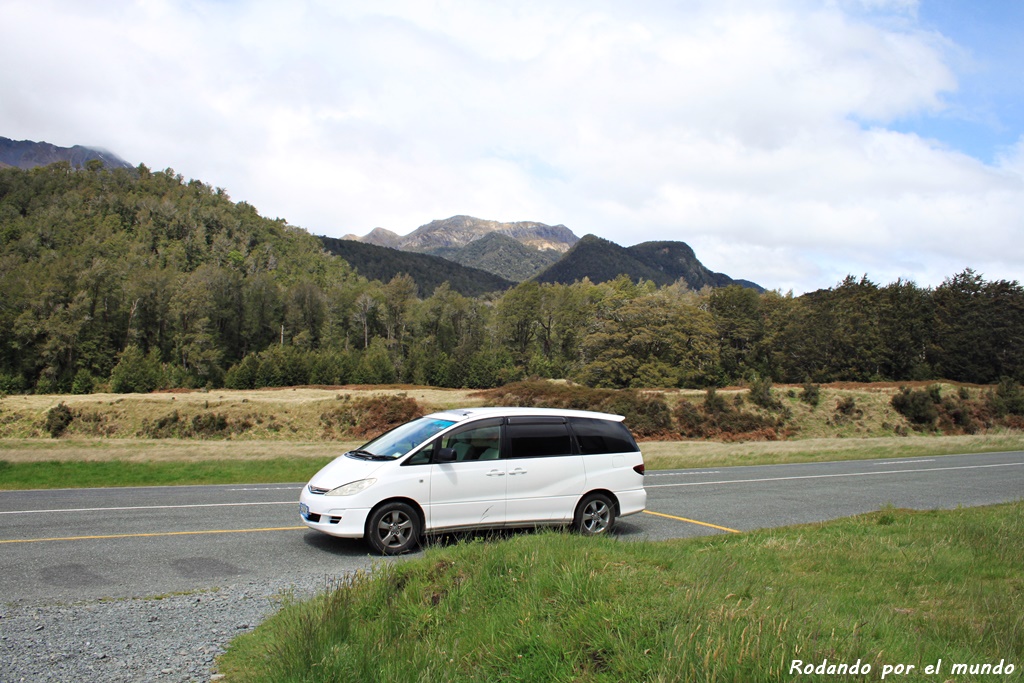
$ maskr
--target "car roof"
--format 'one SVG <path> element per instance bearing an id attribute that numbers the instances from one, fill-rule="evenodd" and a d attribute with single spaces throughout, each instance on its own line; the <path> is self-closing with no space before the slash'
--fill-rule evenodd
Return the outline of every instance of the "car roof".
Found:
<path id="1" fill-rule="evenodd" d="M 528 407 L 477 407 L 473 408 L 461 408 L 447 410 L 429 415 L 428 417 L 459 422 L 490 417 L 514 417 L 519 416 L 528 417 L 532 416 L 559 417 L 572 417 L 598 419 L 620 422 L 624 420 L 623 416 L 614 414 L 577 410 Z"/>

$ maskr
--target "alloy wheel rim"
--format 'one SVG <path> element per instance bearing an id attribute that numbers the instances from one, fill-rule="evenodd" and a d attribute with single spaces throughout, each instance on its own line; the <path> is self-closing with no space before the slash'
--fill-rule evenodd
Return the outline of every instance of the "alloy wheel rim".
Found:
<path id="1" fill-rule="evenodd" d="M 606 529 L 608 522 L 609 508 L 601 501 L 594 500 L 590 502 L 584 510 L 584 525 L 590 533 L 600 533 Z"/>
<path id="2" fill-rule="evenodd" d="M 411 519 L 406 515 L 398 511 L 392 511 L 384 516 L 381 520 L 378 526 L 378 531 L 382 544 L 388 547 L 398 547 L 403 545 L 408 539 L 411 534 L 412 526 Z"/>

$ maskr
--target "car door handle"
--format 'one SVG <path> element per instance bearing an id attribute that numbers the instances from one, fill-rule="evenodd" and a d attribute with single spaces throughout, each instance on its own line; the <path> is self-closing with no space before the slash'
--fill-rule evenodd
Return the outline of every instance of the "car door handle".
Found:
<path id="1" fill-rule="evenodd" d="M 526 474 L 527 472 L 526 470 L 517 467 L 516 469 L 510 472 L 509 471 L 509 476 L 513 476 L 522 474 Z"/>
<path id="2" fill-rule="evenodd" d="M 490 477 L 501 476 L 505 476 L 505 472 L 504 471 L 496 470 L 491 470 L 486 476 Z"/>

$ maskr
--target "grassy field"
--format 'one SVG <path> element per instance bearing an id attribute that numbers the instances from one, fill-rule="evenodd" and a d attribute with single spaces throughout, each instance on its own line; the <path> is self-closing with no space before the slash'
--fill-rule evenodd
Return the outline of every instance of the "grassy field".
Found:
<path id="1" fill-rule="evenodd" d="M 400 396 L 412 398 L 426 411 L 483 404 L 484 399 L 473 391 L 404 387 L 295 388 L 251 391 L 161 392 L 146 395 L 12 396 L 0 397 L 0 489 L 305 481 L 331 458 L 366 441 L 344 431 L 332 417 L 355 397 Z M 870 458 L 891 458 L 1024 449 L 1024 433 L 1005 430 L 972 435 L 947 437 L 912 432 L 890 405 L 895 385 L 825 385 L 817 408 L 799 401 L 796 387 L 777 387 L 776 392 L 792 415 L 793 437 L 780 441 L 644 441 L 641 445 L 649 469 L 686 468 Z M 184 425 L 216 418 L 222 428 L 206 438 L 154 437 L 165 423 Z M 59 438 L 51 437 L 47 429 L 47 413 L 63 402 L 76 416 Z M 839 419 L 834 409 L 838 401 L 853 397 L 858 410 L 853 418 Z M 671 406 L 681 400 L 700 401 L 700 391 L 661 392 Z M 746 390 L 723 389 L 719 393 L 732 402 Z M 969 388 L 976 396 L 983 388 Z"/>
<path id="2" fill-rule="evenodd" d="M 522 534 L 503 541 L 475 541 L 426 551 L 422 558 L 391 564 L 342 580 L 334 589 L 307 602 L 289 604 L 251 633 L 237 638 L 218 664 L 228 683 L 342 681 L 617 681 L 969 681 L 1020 680 L 1024 649 L 1024 502 L 983 508 L 920 512 L 890 509 L 829 523 L 658 543 L 585 538 L 554 532 Z M 860 665 L 858 674 L 803 675 L 806 666 Z M 972 675 L 969 668 L 1002 663 L 1014 667 L 1013 675 Z M 966 664 L 965 674 L 952 675 L 956 664 Z M 942 660 L 940 671 L 926 671 Z"/>

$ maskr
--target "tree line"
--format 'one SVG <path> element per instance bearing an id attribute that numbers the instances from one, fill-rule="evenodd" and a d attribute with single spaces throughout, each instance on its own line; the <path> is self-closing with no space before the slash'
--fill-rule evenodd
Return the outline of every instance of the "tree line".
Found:
<path id="1" fill-rule="evenodd" d="M 173 173 L 145 168 L 106 170 L 95 163 L 78 172 L 65 163 L 31 170 L 0 169 L 0 392 L 85 393 L 103 388 L 120 392 L 175 387 L 255 388 L 264 386 L 408 383 L 450 387 L 492 387 L 528 377 L 568 378 L 592 387 L 712 387 L 764 378 L 781 383 L 939 379 L 988 384 L 1004 378 L 1024 380 L 1024 289 L 1015 281 L 990 281 L 968 268 L 933 288 L 902 280 L 886 285 L 851 276 L 832 287 L 800 296 L 733 286 L 693 291 L 680 282 L 667 286 L 621 277 L 605 283 L 541 284 L 529 280 L 503 292 L 468 297 L 443 284 L 424 297 L 408 274 L 382 282 L 359 276 L 345 261 L 324 251 L 317 238 L 281 219 L 262 218 L 251 204 L 232 202 L 224 191 Z"/>

